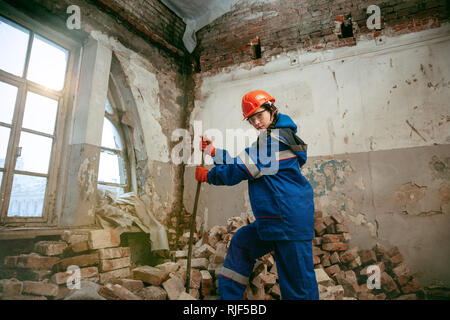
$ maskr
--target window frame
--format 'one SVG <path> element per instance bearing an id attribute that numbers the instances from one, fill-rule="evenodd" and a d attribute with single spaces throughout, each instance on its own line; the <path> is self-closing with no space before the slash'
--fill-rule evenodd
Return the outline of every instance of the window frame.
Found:
<path id="1" fill-rule="evenodd" d="M 117 150 L 101 146 L 100 147 L 100 156 L 103 151 L 111 152 L 121 157 L 125 166 L 126 184 L 118 184 L 100 181 L 97 178 L 97 185 L 103 185 L 109 187 L 120 187 L 124 189 L 124 193 L 131 192 L 133 188 L 132 177 L 131 173 L 132 171 L 131 166 L 131 162 L 129 158 L 130 154 L 130 150 L 128 150 L 133 148 L 128 148 L 127 129 L 121 121 L 124 112 L 119 106 L 115 99 L 116 94 L 113 94 L 114 89 L 112 89 L 110 84 L 107 97 L 113 111 L 112 115 L 106 111 L 106 104 L 105 107 L 105 112 L 104 117 L 108 119 L 116 129 L 120 137 L 122 145 L 122 150 Z M 100 157 L 99 159 L 99 171 L 100 169 Z M 110 75 L 110 83 L 112 78 Z"/>
<path id="2" fill-rule="evenodd" d="M 30 32 L 23 75 L 17 76 L 0 69 L 0 81 L 18 87 L 13 119 L 10 125 L 2 123 L 2 125 L 10 128 L 10 134 L 5 162 L 1 184 L 0 215 L 0 224 L 9 226 L 24 225 L 30 226 L 41 225 L 56 225 L 58 216 L 57 211 L 58 195 L 57 197 L 58 182 L 61 178 L 60 170 L 62 165 L 65 143 L 65 138 L 68 128 L 65 120 L 73 107 L 75 89 L 77 81 L 77 71 L 79 70 L 82 47 L 82 43 L 71 38 L 57 30 L 39 22 L 31 17 L 7 4 L 0 2 L 0 15 L 5 18 L 26 29 Z M 51 89 L 26 79 L 31 53 L 34 33 L 52 42 L 68 51 L 68 57 L 64 83 L 64 87 L 59 91 Z M 16 216 L 8 217 L 8 210 L 10 201 L 14 174 L 20 174 L 24 173 L 30 176 L 45 176 L 47 180 L 42 213 L 41 217 L 22 217 Z M 18 148 L 22 131 L 52 138 L 52 146 L 50 156 L 48 174 L 40 174 L 32 172 L 22 171 L 15 169 L 17 157 L 14 151 Z M 56 115 L 54 133 L 50 135 L 32 130 L 22 128 L 27 92 L 32 92 L 58 101 L 58 109 Z"/>

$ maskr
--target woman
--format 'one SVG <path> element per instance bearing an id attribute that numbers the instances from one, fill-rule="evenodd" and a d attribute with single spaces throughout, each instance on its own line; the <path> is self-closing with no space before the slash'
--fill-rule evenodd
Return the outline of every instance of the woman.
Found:
<path id="1" fill-rule="evenodd" d="M 318 299 L 318 290 L 313 263 L 312 240 L 314 236 L 314 207 L 312 187 L 299 170 L 307 160 L 306 146 L 302 140 L 295 135 L 297 127 L 289 116 L 279 113 L 274 105 L 275 99 L 265 91 L 257 90 L 245 94 L 242 100 L 242 109 L 244 117 L 260 132 L 258 139 L 251 147 L 247 148 L 236 158 L 231 158 L 226 150 L 216 149 L 207 137 L 202 137 L 201 149 L 214 158 L 215 167 L 209 170 L 200 166 L 196 167 L 196 180 L 215 185 L 234 185 L 244 180 L 248 180 L 249 198 L 256 221 L 241 228 L 236 232 L 231 240 L 223 267 L 219 275 L 219 292 L 222 299 L 242 299 L 256 259 L 270 252 L 274 252 L 274 258 L 276 262 L 282 299 Z"/>

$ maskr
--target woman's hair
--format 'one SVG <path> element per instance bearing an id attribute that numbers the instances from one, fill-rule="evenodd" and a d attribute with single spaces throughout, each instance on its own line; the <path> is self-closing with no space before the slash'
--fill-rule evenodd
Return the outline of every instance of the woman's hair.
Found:
<path id="1" fill-rule="evenodd" d="M 269 111 L 272 115 L 273 118 L 271 123 L 268 129 L 273 129 L 278 120 L 278 110 L 276 106 L 271 102 L 270 101 L 261 106 Z"/>

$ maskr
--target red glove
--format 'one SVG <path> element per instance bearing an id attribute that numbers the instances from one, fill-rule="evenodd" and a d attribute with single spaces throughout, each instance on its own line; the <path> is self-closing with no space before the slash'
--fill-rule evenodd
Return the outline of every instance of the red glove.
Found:
<path id="1" fill-rule="evenodd" d="M 200 150 L 204 151 L 209 155 L 213 157 L 215 155 L 216 149 L 213 145 L 212 141 L 207 137 L 205 136 L 201 136 L 202 140 L 201 141 Z"/>
<path id="2" fill-rule="evenodd" d="M 203 167 L 197 165 L 195 175 L 195 179 L 200 182 L 208 182 L 207 176 L 207 172 L 208 174 L 209 170 Z"/>

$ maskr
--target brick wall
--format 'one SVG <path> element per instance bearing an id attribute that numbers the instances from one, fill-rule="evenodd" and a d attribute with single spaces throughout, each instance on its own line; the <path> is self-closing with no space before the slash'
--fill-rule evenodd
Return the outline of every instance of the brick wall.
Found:
<path id="1" fill-rule="evenodd" d="M 185 28 L 185 23 L 177 16 L 159 1 L 155 0 L 148 0 L 144 1 L 138 0 L 129 0 L 125 1 L 121 0 L 108 0 L 107 2 L 124 10 L 127 14 L 131 14 L 139 22 L 151 31 L 179 49 L 183 50 L 184 46 L 182 39 Z"/>
<path id="2" fill-rule="evenodd" d="M 329 1 L 325 0 L 308 1 L 292 0 L 267 0 L 263 1 L 241 1 L 229 12 L 201 30 L 197 34 L 199 44 L 195 52 L 201 71 L 217 72 L 221 68 L 241 63 L 252 61 L 256 64 L 263 64 L 273 56 L 283 52 L 302 49 L 308 51 L 329 49 L 354 45 L 361 37 L 372 38 L 381 34 L 394 35 L 420 31 L 426 29 L 437 27 L 449 18 L 449 6 L 448 1 L 442 0 L 426 1 L 422 0 L 397 0 L 387 1 L 373 0 L 369 1 L 363 0 L 352 1 L 348 0 Z M 339 16 L 351 14 L 355 38 L 340 38 L 335 31 L 335 21 Z M 367 7 L 373 4 L 378 5 L 381 10 L 381 31 L 367 29 L 366 22 L 368 18 Z M 262 54 L 260 59 L 253 59 L 253 49 L 250 42 L 259 36 Z"/>

